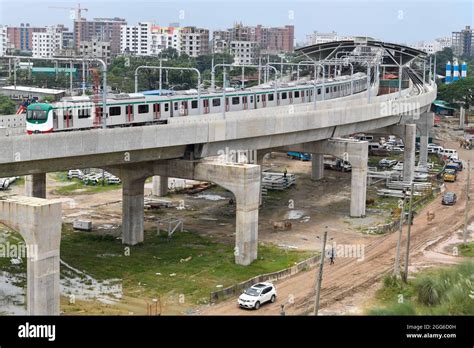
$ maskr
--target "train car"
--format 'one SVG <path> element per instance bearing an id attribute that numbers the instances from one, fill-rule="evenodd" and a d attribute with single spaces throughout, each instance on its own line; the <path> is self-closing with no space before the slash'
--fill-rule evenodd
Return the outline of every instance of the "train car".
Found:
<path id="1" fill-rule="evenodd" d="M 226 111 L 231 112 L 313 102 L 314 84 L 312 80 L 306 82 L 281 84 L 275 93 L 275 88 L 270 84 L 239 90 L 228 88 L 224 91 L 211 92 L 207 91 L 202 92 L 199 99 L 197 90 L 178 91 L 164 95 L 145 94 L 141 93 L 113 94 L 107 96 L 106 127 L 122 127 L 153 124 L 165 124 L 169 118 L 221 113 L 224 106 Z M 55 103 L 38 103 L 28 106 L 26 120 L 28 134 L 33 134 L 91 129 L 101 125 L 103 112 L 101 103 L 95 104 L 90 96 L 77 96 L 75 97 L 65 97 Z M 351 82 L 349 76 L 341 76 L 333 79 L 326 79 L 324 89 L 321 82 L 316 84 L 316 100 L 320 101 L 347 96 L 351 94 Z M 359 93 L 366 90 L 367 79 L 364 73 L 353 74 L 353 94 Z"/>

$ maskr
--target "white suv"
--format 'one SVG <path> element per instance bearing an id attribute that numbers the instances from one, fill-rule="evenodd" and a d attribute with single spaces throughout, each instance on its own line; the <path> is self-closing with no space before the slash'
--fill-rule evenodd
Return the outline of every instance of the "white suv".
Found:
<path id="1" fill-rule="evenodd" d="M 238 301 L 238 305 L 241 307 L 259 309 L 262 304 L 266 302 L 275 302 L 277 294 L 274 285 L 270 283 L 265 282 L 256 284 L 245 290 L 243 294 L 239 297 Z"/>
<path id="2" fill-rule="evenodd" d="M 72 178 L 82 179 L 84 175 L 82 171 L 77 169 L 75 170 L 69 170 L 67 176 L 67 177 L 70 181 Z"/>

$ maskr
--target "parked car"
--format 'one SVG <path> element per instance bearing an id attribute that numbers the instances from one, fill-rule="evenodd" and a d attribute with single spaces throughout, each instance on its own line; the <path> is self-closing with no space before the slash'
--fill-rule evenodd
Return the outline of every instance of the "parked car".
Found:
<path id="1" fill-rule="evenodd" d="M 105 178 L 105 183 L 109 185 L 112 184 L 120 184 L 121 182 L 121 181 L 118 177 L 112 176 L 110 176 Z"/>
<path id="2" fill-rule="evenodd" d="M 102 178 L 102 175 L 98 174 L 88 174 L 90 175 L 85 175 L 83 178 L 83 183 L 86 185 L 97 185 Z"/>
<path id="3" fill-rule="evenodd" d="M 393 149 L 390 151 L 399 152 L 404 152 L 404 145 L 398 145 L 391 148 Z"/>
<path id="4" fill-rule="evenodd" d="M 447 164 L 446 163 L 445 169 L 452 169 L 456 171 L 457 172 L 461 171 L 461 167 L 460 164 L 454 161 L 452 161 Z"/>
<path id="5" fill-rule="evenodd" d="M 74 178 L 81 179 L 83 178 L 84 174 L 81 170 L 76 169 L 74 170 L 69 170 L 67 174 L 67 178 L 70 180 Z"/>
<path id="6" fill-rule="evenodd" d="M 453 149 L 443 149 L 439 154 L 442 156 L 447 158 L 451 160 L 458 160 L 458 155 L 457 150 Z"/>
<path id="7" fill-rule="evenodd" d="M 457 159 L 458 160 L 454 160 L 451 162 L 458 164 L 458 171 L 462 171 L 463 169 L 463 162 L 461 160 Z"/>
<path id="8" fill-rule="evenodd" d="M 254 285 L 244 291 L 244 293 L 239 296 L 238 303 L 240 307 L 259 309 L 261 305 L 267 302 L 275 302 L 277 294 L 274 285 L 270 283 L 266 282 L 262 282 Z"/>
<path id="9" fill-rule="evenodd" d="M 383 158 L 385 159 L 380 160 L 378 164 L 378 166 L 383 168 L 387 168 L 395 166 L 398 162 L 399 161 L 393 160 L 389 160 L 391 159 Z"/>
<path id="10" fill-rule="evenodd" d="M 446 182 L 455 182 L 457 178 L 456 170 L 452 169 L 446 169 L 443 175 L 443 180 Z"/>
<path id="11" fill-rule="evenodd" d="M 445 149 L 443 147 L 433 143 L 429 143 L 428 146 L 428 153 L 439 153 Z"/>
<path id="12" fill-rule="evenodd" d="M 453 192 L 447 192 L 443 195 L 442 200 L 442 205 L 453 205 L 456 203 L 457 199 L 457 197 L 455 193 Z"/>
<path id="13" fill-rule="evenodd" d="M 403 169 L 403 162 L 401 161 L 397 163 L 392 169 L 398 171 L 402 171 Z"/>

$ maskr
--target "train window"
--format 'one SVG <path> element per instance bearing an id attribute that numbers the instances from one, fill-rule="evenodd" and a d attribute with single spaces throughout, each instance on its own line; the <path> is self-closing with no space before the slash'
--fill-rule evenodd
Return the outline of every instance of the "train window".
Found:
<path id="1" fill-rule="evenodd" d="M 169 103 L 165 103 L 164 106 L 165 113 L 166 112 L 170 111 L 169 110 Z"/>
<path id="2" fill-rule="evenodd" d="M 306 96 L 309 96 L 309 92 L 310 91 L 306 90 Z"/>
<path id="3" fill-rule="evenodd" d="M 117 107 L 111 107 L 109 108 L 109 112 L 110 116 L 117 116 L 121 115 L 121 107 L 119 106 L 115 106 Z M 81 118 L 80 116 L 79 118 Z"/>
<path id="4" fill-rule="evenodd" d="M 268 101 L 273 101 L 274 99 L 274 95 L 272 94 L 268 94 Z"/>
<path id="5" fill-rule="evenodd" d="M 160 110 L 160 104 L 153 104 L 153 112 L 157 113 L 158 112 L 159 114 Z"/>
<path id="6" fill-rule="evenodd" d="M 174 104 L 174 110 L 177 111 L 178 109 L 178 104 L 176 101 Z"/>
<path id="7" fill-rule="evenodd" d="M 138 113 L 140 114 L 144 113 L 148 113 L 149 111 L 149 105 L 145 104 L 140 104 L 142 105 L 138 105 Z"/>
<path id="8" fill-rule="evenodd" d="M 213 99 L 212 102 L 212 106 L 215 107 L 219 107 L 221 104 L 221 100 L 219 99 Z"/>
<path id="9" fill-rule="evenodd" d="M 320 95 L 321 93 L 321 88 L 318 88 L 317 90 L 317 94 Z"/>
<path id="10" fill-rule="evenodd" d="M 192 100 L 191 103 L 191 107 L 192 109 L 196 109 L 198 106 L 198 101 L 196 100 Z"/>
<path id="11" fill-rule="evenodd" d="M 239 97 L 232 97 L 232 104 L 235 105 L 239 104 L 240 102 Z"/>
<path id="12" fill-rule="evenodd" d="M 88 108 L 84 109 L 78 109 L 78 118 L 80 119 L 89 118 L 91 116 L 90 111 L 90 109 Z"/>
<path id="13" fill-rule="evenodd" d="M 333 88 L 333 92 L 336 92 L 337 89 L 335 85 Z"/>
<path id="14" fill-rule="evenodd" d="M 326 87 L 326 93 L 329 93 L 329 87 Z"/>
<path id="15" fill-rule="evenodd" d="M 294 93 L 294 97 L 297 98 L 301 97 L 300 96 L 300 92 L 299 91 L 295 91 Z"/>
<path id="16" fill-rule="evenodd" d="M 256 98 L 258 104 L 260 101 L 260 95 L 257 95 Z"/>
<path id="17" fill-rule="evenodd" d="M 287 99 L 287 93 L 286 92 L 282 92 L 281 95 L 281 99 Z"/>
<path id="18" fill-rule="evenodd" d="M 250 96 L 250 103 L 253 103 L 253 96 Z"/>

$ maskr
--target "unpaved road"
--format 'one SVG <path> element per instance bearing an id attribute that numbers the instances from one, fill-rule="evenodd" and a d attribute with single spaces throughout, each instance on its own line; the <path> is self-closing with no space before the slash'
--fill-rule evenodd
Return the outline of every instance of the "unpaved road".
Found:
<path id="1" fill-rule="evenodd" d="M 321 313 L 331 307 L 354 296 L 358 297 L 360 302 L 365 299 L 359 295 L 365 292 L 374 293 L 374 287 L 384 274 L 392 271 L 395 257 L 398 233 L 392 233 L 369 241 L 365 246 L 364 259 L 359 261 L 355 258 L 337 258 L 335 264 L 331 265 L 326 261 L 324 269 L 320 303 Z M 464 169 L 456 182 L 447 184 L 447 190 L 456 192 L 458 199 L 456 206 L 441 206 L 441 196 L 425 207 L 415 220 L 411 232 L 409 272 L 428 266 L 452 263 L 461 258 L 451 256 L 447 252 L 443 258 L 437 253 L 438 260 L 433 255 L 432 249 L 439 243 L 448 239 L 462 226 L 465 201 L 464 189 L 467 173 Z M 280 315 L 280 305 L 285 304 L 285 311 L 287 315 L 299 315 L 311 310 L 314 306 L 314 287 L 317 268 L 276 283 L 278 294 L 277 302 L 270 304 L 266 304 L 257 311 L 240 309 L 236 304 L 236 297 L 213 306 L 201 307 L 200 313 L 206 315 Z M 461 158 L 466 162 L 469 158 L 474 165 L 474 151 L 458 150 Z M 404 226 L 404 235 L 402 239 L 402 261 L 404 260 L 406 241 L 406 226 Z M 435 218 L 429 225 L 426 218 L 426 211 L 435 211 Z M 474 191 L 472 183 L 474 175 L 471 175 L 471 196 Z M 450 143 L 452 147 L 457 148 L 454 143 Z"/>

